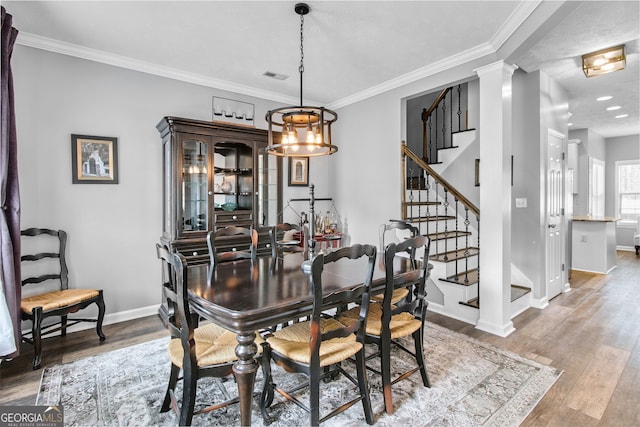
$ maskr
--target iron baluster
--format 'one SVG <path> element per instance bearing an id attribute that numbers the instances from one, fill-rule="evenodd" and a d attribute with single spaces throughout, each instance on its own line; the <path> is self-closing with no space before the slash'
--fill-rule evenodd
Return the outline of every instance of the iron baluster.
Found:
<path id="1" fill-rule="evenodd" d="M 442 133 L 442 147 L 445 148 L 447 147 L 446 128 L 446 110 L 447 112 L 446 103 L 446 96 L 442 103 L 442 129 L 441 127 Z"/>
<path id="2" fill-rule="evenodd" d="M 458 131 L 461 131 L 461 113 L 462 115 L 461 106 L 461 85 L 459 84 L 457 88 L 458 98 L 458 107 L 457 111 L 458 119 Z"/>

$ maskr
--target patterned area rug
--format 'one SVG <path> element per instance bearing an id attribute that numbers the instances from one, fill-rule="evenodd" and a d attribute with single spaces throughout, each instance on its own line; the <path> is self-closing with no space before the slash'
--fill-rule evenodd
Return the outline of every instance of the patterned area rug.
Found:
<path id="1" fill-rule="evenodd" d="M 374 417 L 378 426 L 518 426 L 560 376 L 560 371 L 438 326 L 428 322 L 425 335 L 426 362 L 432 388 L 424 388 L 418 373 L 393 386 L 395 414 L 385 415 L 380 376 L 373 374 L 369 376 Z M 167 338 L 44 369 L 36 405 L 64 405 L 65 426 L 176 426 L 177 418 L 172 412 L 160 413 L 170 366 L 166 350 Z M 233 378 L 223 382 L 212 378 L 199 381 L 197 409 L 238 393 Z M 308 425 L 308 415 L 292 403 L 284 402 L 276 395 L 272 411 L 274 427 Z M 356 390 L 349 381 L 340 376 L 336 381 L 321 384 L 321 417 L 330 408 L 335 408 L 342 398 Z M 224 409 L 194 416 L 193 425 L 239 425 L 239 409 L 236 404 Z M 328 426 L 365 426 L 361 405 L 357 404 L 322 425 Z M 282 388 L 302 378 L 273 367 L 274 380 Z M 411 364 L 411 357 L 395 350 L 393 364 L 401 370 Z M 253 413 L 253 426 L 264 425 L 255 399 Z M 255 390 L 260 389 L 262 383 L 259 371 Z"/>

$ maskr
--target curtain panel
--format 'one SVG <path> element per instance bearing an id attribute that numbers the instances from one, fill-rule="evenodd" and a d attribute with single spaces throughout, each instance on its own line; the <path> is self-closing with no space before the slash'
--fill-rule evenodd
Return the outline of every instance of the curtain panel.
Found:
<path id="1" fill-rule="evenodd" d="M 21 290 L 20 255 L 20 204 L 18 180 L 17 141 L 14 105 L 13 79 L 10 62 L 18 31 L 12 25 L 12 17 L 2 5 L 1 10 L 1 94 L 0 172 L 0 280 L 2 295 L 0 295 L 0 357 L 9 358 L 18 356 L 21 338 L 21 314 L 20 310 Z"/>

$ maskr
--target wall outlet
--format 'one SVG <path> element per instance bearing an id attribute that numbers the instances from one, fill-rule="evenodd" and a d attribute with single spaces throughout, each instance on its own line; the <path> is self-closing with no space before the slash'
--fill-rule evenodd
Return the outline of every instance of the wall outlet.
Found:
<path id="1" fill-rule="evenodd" d="M 516 208 L 526 208 L 527 206 L 527 198 L 515 198 Z"/>

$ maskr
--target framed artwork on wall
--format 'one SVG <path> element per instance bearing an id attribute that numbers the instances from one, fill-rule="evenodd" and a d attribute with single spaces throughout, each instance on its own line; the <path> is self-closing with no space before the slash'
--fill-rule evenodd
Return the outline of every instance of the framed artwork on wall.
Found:
<path id="1" fill-rule="evenodd" d="M 289 175 L 288 186 L 309 186 L 309 157 L 289 157 Z"/>
<path id="2" fill-rule="evenodd" d="M 72 161 L 72 182 L 75 184 L 118 184 L 117 138 L 113 137 L 92 136 L 72 134 L 71 137 Z"/>

